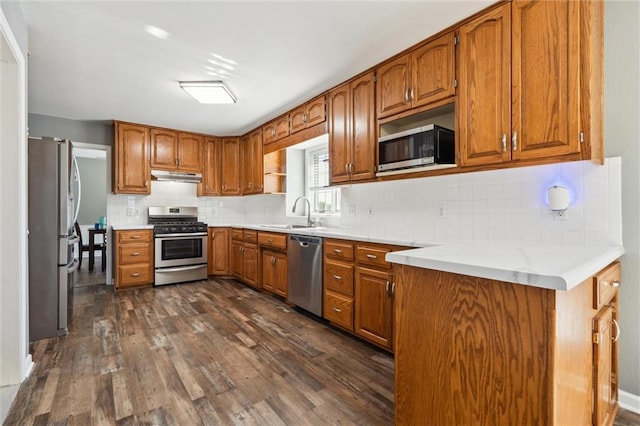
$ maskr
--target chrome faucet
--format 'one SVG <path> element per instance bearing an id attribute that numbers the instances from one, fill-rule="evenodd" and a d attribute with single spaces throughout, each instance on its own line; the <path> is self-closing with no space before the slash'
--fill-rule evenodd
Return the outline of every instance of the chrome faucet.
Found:
<path id="1" fill-rule="evenodd" d="M 299 200 L 302 199 L 306 201 L 307 207 L 307 226 L 312 227 L 314 224 L 311 219 L 310 212 L 311 214 L 311 208 L 309 200 L 305 197 L 303 196 L 299 196 L 294 202 L 292 209 L 292 213 L 295 213 L 296 207 Z"/>

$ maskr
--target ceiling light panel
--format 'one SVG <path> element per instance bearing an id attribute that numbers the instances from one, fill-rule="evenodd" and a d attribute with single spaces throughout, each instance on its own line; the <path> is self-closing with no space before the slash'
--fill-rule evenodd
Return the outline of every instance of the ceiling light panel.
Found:
<path id="1" fill-rule="evenodd" d="M 198 82 L 179 82 L 180 87 L 198 102 L 204 104 L 226 104 L 235 103 L 237 99 L 225 84 L 221 81 L 202 81 Z"/>

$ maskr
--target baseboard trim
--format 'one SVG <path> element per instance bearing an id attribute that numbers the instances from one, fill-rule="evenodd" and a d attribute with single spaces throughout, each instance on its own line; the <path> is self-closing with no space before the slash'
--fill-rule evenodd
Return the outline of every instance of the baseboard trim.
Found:
<path id="1" fill-rule="evenodd" d="M 618 394 L 619 406 L 627 410 L 640 414 L 640 396 L 629 393 L 622 390 L 619 390 Z"/>
<path id="2" fill-rule="evenodd" d="M 35 364 L 32 359 L 32 355 L 28 354 L 25 360 L 25 365 L 24 378 L 23 380 L 29 377 L 34 368 Z"/>

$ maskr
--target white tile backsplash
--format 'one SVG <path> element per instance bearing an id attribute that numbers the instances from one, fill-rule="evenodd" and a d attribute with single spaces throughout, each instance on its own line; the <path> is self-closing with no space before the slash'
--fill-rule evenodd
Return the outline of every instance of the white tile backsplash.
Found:
<path id="1" fill-rule="evenodd" d="M 472 243 L 477 242 L 501 244 L 583 244 L 615 245 L 622 244 L 621 197 L 621 158 L 607 158 L 603 167 L 591 161 L 574 162 L 413 179 L 346 185 L 342 187 L 342 215 L 338 218 L 330 218 L 323 220 L 327 226 L 347 228 L 356 234 L 363 234 L 375 237 L 414 240 L 426 243 Z M 135 224 L 147 224 L 147 206 L 177 205 L 198 206 L 200 219 L 210 224 L 275 223 L 288 223 L 293 221 L 285 215 L 285 197 L 281 195 L 259 195 L 244 197 L 197 197 L 195 184 L 153 182 L 151 196 L 133 196 L 138 216 L 128 217 L 126 213 L 131 196 L 111 195 L 107 198 L 110 223 Z M 571 199 L 567 220 L 556 220 L 546 205 L 546 189 L 554 183 L 569 187 Z M 445 218 L 438 217 L 438 207 L 442 203 L 445 208 Z M 355 215 L 348 214 L 349 205 L 355 207 Z"/>

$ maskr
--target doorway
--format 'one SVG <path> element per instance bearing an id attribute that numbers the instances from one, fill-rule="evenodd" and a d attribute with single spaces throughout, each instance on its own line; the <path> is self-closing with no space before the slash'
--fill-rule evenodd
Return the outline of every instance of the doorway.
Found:
<path id="1" fill-rule="evenodd" d="M 81 262 L 80 267 L 76 273 L 74 280 L 74 287 L 80 287 L 103 284 L 111 282 L 110 242 L 108 226 L 103 234 L 101 230 L 104 225 L 109 223 L 108 218 L 107 195 L 110 190 L 110 163 L 111 147 L 102 145 L 76 142 L 72 142 L 72 154 L 75 165 L 71 184 L 74 201 L 74 216 L 80 230 L 82 244 L 85 249 L 78 245 L 75 255 Z M 87 250 L 90 238 L 94 239 L 94 249 L 92 253 Z"/>

